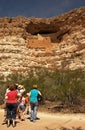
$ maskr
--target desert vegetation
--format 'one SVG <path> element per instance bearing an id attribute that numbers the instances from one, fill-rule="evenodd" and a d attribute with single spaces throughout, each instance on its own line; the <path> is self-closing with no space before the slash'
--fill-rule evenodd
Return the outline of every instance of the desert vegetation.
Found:
<path id="1" fill-rule="evenodd" d="M 14 83 L 23 84 L 25 87 L 26 88 L 26 92 L 30 92 L 28 91 L 32 88 L 33 84 L 37 84 L 39 89 L 42 93 L 43 97 L 43 104 L 45 104 L 45 101 L 50 101 L 51 103 L 55 102 L 57 104 L 59 101 L 61 106 L 62 104 L 62 108 L 58 109 L 57 108 L 55 104 L 54 110 L 57 111 L 57 110 L 61 111 L 68 108 L 70 112 L 85 112 L 84 105 L 85 107 L 85 71 L 79 70 L 71 70 L 73 71 L 68 70 L 64 71 L 60 70 L 61 71 L 57 70 L 53 71 L 47 69 L 39 68 L 35 68 L 37 69 L 33 69 L 25 74 L 24 75 L 20 73 L 16 73 L 9 75 L 4 79 L 4 76 L 1 76 L 0 79 L 0 104 L 4 103 L 3 102 L 5 90 L 8 84 L 10 83 Z"/>

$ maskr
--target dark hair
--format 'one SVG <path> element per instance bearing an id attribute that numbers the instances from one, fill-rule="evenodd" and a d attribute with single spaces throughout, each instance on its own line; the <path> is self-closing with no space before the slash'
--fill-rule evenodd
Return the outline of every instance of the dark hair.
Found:
<path id="1" fill-rule="evenodd" d="M 16 90 L 17 88 L 18 90 L 18 84 L 14 84 Z"/>
<path id="2" fill-rule="evenodd" d="M 15 90 L 15 85 L 11 84 L 9 86 L 9 90 L 12 90 L 10 91 Z"/>

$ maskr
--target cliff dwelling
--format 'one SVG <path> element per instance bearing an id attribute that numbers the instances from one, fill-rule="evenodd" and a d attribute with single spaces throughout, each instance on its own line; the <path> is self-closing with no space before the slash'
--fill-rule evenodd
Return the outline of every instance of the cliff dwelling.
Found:
<path id="1" fill-rule="evenodd" d="M 53 43 L 51 41 L 50 37 L 43 37 L 39 34 L 36 36 L 35 36 L 32 38 L 28 40 L 28 47 L 32 49 L 41 49 L 47 51 L 51 51 L 53 47 Z"/>

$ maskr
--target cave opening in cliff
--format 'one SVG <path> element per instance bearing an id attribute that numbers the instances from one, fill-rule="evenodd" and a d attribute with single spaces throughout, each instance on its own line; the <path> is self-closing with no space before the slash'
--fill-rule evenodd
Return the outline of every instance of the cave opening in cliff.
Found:
<path id="1" fill-rule="evenodd" d="M 33 33 L 33 32 L 30 34 L 35 35 L 39 34 L 43 35 L 47 35 L 55 33 L 55 32 L 51 30 L 52 31 L 48 30 L 40 30 L 38 31 Z"/>

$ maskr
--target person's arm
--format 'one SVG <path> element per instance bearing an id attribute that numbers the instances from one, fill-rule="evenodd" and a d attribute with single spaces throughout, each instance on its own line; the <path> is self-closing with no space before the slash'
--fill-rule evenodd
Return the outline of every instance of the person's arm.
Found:
<path id="1" fill-rule="evenodd" d="M 31 94 L 31 93 L 30 91 L 29 94 L 29 98 Z"/>
<path id="2" fill-rule="evenodd" d="M 7 94 L 5 97 L 5 100 L 9 99 L 8 98 Z"/>
<path id="3" fill-rule="evenodd" d="M 38 90 L 39 95 L 43 96 L 42 95 L 40 91 L 39 92 Z"/>

